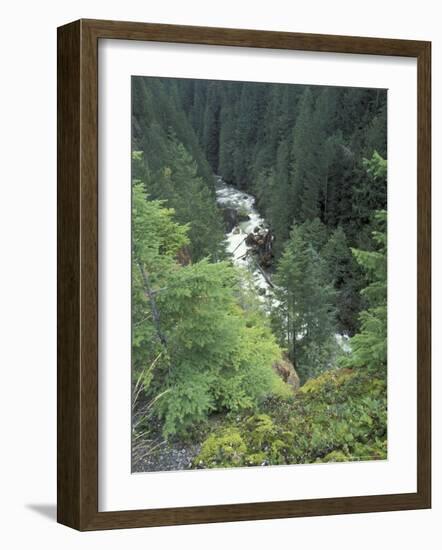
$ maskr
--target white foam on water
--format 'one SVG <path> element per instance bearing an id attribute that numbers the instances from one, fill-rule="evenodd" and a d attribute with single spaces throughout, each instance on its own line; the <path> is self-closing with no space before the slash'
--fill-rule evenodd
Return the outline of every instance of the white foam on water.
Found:
<path id="1" fill-rule="evenodd" d="M 259 269 L 251 253 L 252 247 L 246 244 L 246 239 L 248 234 L 253 233 L 256 228 L 263 229 L 267 227 L 265 220 L 256 209 L 255 204 L 255 197 L 225 183 L 219 176 L 217 180 L 216 197 L 217 203 L 223 207 L 230 207 L 242 214 L 247 215 L 249 219 L 241 222 L 233 228 L 230 232 L 226 234 L 226 251 L 231 254 L 233 263 L 237 266 L 247 268 L 252 274 L 254 285 L 259 289 L 265 290 L 267 294 L 272 294 L 268 282 Z"/>

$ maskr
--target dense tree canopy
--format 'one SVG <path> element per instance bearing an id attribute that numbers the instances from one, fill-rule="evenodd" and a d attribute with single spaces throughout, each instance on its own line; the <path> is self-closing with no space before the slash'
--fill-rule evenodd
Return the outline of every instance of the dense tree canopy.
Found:
<path id="1" fill-rule="evenodd" d="M 331 228 L 341 225 L 353 241 L 367 220 L 363 213 L 353 212 L 354 203 L 370 211 L 386 208 L 386 195 L 382 188 L 372 188 L 373 195 L 368 203 L 358 199 L 368 191 L 364 158 L 370 159 L 375 152 L 379 157 L 386 158 L 386 90 L 309 86 L 195 80 L 191 81 L 180 80 L 174 82 L 183 107 L 192 121 L 202 149 L 214 173 L 219 173 L 226 181 L 250 191 L 262 199 L 261 206 L 280 240 L 285 240 L 293 223 L 318 217 Z M 271 186 L 272 178 L 276 178 L 276 185 Z"/>

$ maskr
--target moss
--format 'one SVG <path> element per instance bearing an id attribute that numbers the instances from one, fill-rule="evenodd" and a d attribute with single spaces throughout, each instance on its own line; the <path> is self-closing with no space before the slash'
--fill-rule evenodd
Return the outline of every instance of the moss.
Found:
<path id="1" fill-rule="evenodd" d="M 321 459 L 318 459 L 319 462 L 344 462 L 349 461 L 350 457 L 341 451 L 333 451 L 329 453 L 326 456 Z"/>
<path id="2" fill-rule="evenodd" d="M 293 398 L 293 389 L 290 385 L 285 382 L 278 376 L 272 380 L 271 394 L 276 397 L 282 400 L 287 400 Z"/>
<path id="3" fill-rule="evenodd" d="M 202 446 L 201 451 L 194 461 L 194 466 L 208 468 L 222 466 L 237 466 L 242 465 L 247 448 L 238 429 L 232 428 L 223 428 L 220 433 L 211 434 L 205 441 Z"/>
<path id="4" fill-rule="evenodd" d="M 275 434 L 276 429 L 270 417 L 265 414 L 256 414 L 248 419 L 245 423 L 245 428 L 249 434 L 249 441 L 253 446 L 255 448 L 259 448 L 265 445 L 269 445 Z"/>
<path id="5" fill-rule="evenodd" d="M 272 464 L 287 464 L 358 460 L 377 460 L 387 458 L 387 420 L 386 379 L 374 378 L 372 374 L 361 370 L 335 369 L 307 382 L 290 400 L 275 397 L 268 399 L 261 408 L 263 412 L 235 418 L 233 426 L 222 428 L 206 440 L 196 462 L 202 467 Z"/>
<path id="6" fill-rule="evenodd" d="M 347 382 L 352 377 L 356 376 L 357 373 L 351 369 L 344 368 L 342 369 L 334 369 L 327 371 L 319 376 L 308 381 L 298 390 L 303 394 L 307 394 L 330 390 L 338 388 Z"/>
<path id="7" fill-rule="evenodd" d="M 258 466 L 265 465 L 266 463 L 266 453 L 262 452 L 257 452 L 259 453 L 254 453 L 250 454 L 245 457 L 245 465 L 250 466 Z"/>

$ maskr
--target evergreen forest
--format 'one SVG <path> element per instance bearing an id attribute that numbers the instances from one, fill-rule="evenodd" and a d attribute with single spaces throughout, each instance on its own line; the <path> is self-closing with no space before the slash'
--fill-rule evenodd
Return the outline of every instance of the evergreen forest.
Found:
<path id="1" fill-rule="evenodd" d="M 132 77 L 132 471 L 149 471 L 386 459 L 387 453 L 387 90 L 375 89 L 143 77 Z"/>

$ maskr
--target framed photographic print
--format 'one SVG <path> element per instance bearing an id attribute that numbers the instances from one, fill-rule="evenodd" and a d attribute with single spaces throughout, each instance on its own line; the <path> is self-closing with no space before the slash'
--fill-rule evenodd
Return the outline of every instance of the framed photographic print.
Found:
<path id="1" fill-rule="evenodd" d="M 431 48 L 429 42 L 91 20 L 80 20 L 58 28 L 58 521 L 79 530 L 90 530 L 427 508 L 431 507 L 430 394 L 430 84 Z"/>

